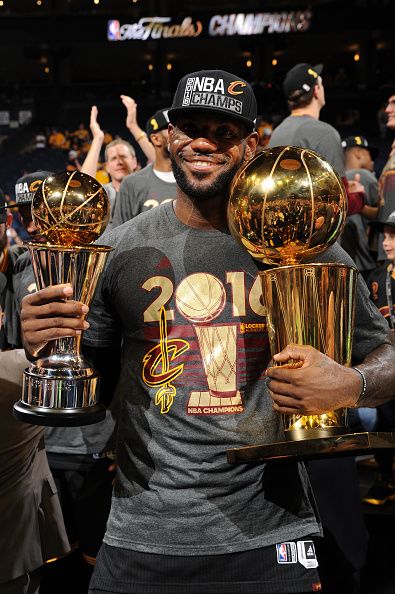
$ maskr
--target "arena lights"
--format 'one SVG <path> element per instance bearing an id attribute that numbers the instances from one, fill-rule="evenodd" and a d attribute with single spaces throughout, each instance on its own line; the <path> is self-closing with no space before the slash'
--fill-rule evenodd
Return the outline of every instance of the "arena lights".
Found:
<path id="1" fill-rule="evenodd" d="M 252 62 L 249 58 L 246 62 L 246 66 L 247 68 L 251 68 L 252 66 Z"/>
<path id="2" fill-rule="evenodd" d="M 148 70 L 151 71 L 153 71 L 154 67 L 152 63 L 151 62 L 148 66 Z"/>
<path id="3" fill-rule="evenodd" d="M 100 0 L 93 0 L 95 5 L 98 5 L 100 2 Z"/>
<path id="4" fill-rule="evenodd" d="M 168 71 L 172 70 L 172 66 L 173 67 L 171 63 L 169 63 L 171 62 L 167 63 L 166 67 Z"/>
<path id="5" fill-rule="evenodd" d="M 39 6 L 43 5 L 42 4 L 42 0 L 37 0 L 36 4 Z"/>
<path id="6" fill-rule="evenodd" d="M 4 1 L 2 0 L 0 0 L 0 7 L 3 7 L 4 5 Z"/>
<path id="7" fill-rule="evenodd" d="M 273 60 L 272 58 L 272 66 L 276 66 L 278 64 L 278 60 L 274 58 Z"/>
<path id="8" fill-rule="evenodd" d="M 360 55 L 359 53 L 355 53 L 353 57 L 354 61 L 357 62 L 360 60 Z"/>
<path id="9" fill-rule="evenodd" d="M 45 74 L 49 74 L 50 70 L 48 66 L 47 65 L 44 69 Z"/>

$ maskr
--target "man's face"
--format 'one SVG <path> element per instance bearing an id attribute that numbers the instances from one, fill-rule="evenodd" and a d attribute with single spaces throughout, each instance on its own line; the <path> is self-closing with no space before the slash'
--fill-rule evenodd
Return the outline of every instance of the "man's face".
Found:
<path id="1" fill-rule="evenodd" d="M 391 130 L 395 130 L 395 95 L 392 95 L 388 100 L 387 106 L 385 110 L 385 112 L 387 115 L 387 127 L 391 129 Z"/>
<path id="2" fill-rule="evenodd" d="M 34 241 L 41 243 L 46 242 L 46 239 L 40 233 L 32 219 L 31 206 L 31 202 L 26 204 L 20 204 L 18 207 L 19 212 L 24 227 Z"/>
<path id="3" fill-rule="evenodd" d="M 374 165 L 370 152 L 366 149 L 364 148 L 360 148 L 360 168 L 363 169 L 370 170 L 368 171 L 373 171 Z"/>
<path id="4" fill-rule="evenodd" d="M 130 152 L 127 146 L 123 144 L 118 144 L 108 149 L 106 165 L 106 169 L 112 180 L 121 182 L 125 176 L 135 171 L 137 165 L 136 158 Z"/>
<path id="5" fill-rule="evenodd" d="M 151 134 L 150 139 L 155 149 L 155 150 L 159 152 L 162 158 L 169 158 L 168 139 L 168 129 L 166 128 Z"/>
<path id="6" fill-rule="evenodd" d="M 243 161 L 251 158 L 254 154 L 258 138 L 256 133 L 248 134 L 243 123 L 231 118 L 211 114 L 207 112 L 197 112 L 180 116 L 176 126 L 169 125 L 169 149 L 175 178 L 180 189 L 188 196 L 196 200 L 203 200 L 227 193 L 234 176 Z"/>
<path id="7" fill-rule="evenodd" d="M 388 260 L 395 261 L 395 228 L 391 226 L 384 226 L 384 231 L 383 248 L 387 256 Z"/>
<path id="8" fill-rule="evenodd" d="M 317 86 L 317 94 L 318 92 L 317 98 L 319 102 L 321 109 L 325 104 L 325 92 L 321 76 L 318 77 Z"/>

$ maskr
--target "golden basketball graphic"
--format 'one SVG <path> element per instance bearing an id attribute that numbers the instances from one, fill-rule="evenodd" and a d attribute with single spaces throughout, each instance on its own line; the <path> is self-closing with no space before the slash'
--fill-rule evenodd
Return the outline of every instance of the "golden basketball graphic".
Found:
<path id="1" fill-rule="evenodd" d="M 185 318 L 194 323 L 205 323 L 214 320 L 222 311 L 226 302 L 226 295 L 225 290 L 222 284 L 217 278 L 210 274 L 206 273 L 195 273 L 185 278 L 178 287 L 175 294 L 177 308 Z"/>
<path id="2" fill-rule="evenodd" d="M 46 178 L 35 193 L 32 204 L 32 214 L 34 223 L 40 230 L 42 235 L 52 244 L 68 247 L 83 246 L 94 242 L 104 231 L 109 219 L 110 211 L 110 203 L 106 192 L 102 185 L 89 175 L 76 171 L 59 173 Z"/>
<path id="3" fill-rule="evenodd" d="M 268 264 L 296 264 L 304 258 L 312 257 L 322 252 L 337 239 L 345 222 L 347 211 L 347 201 L 345 188 L 340 178 L 331 165 L 315 152 L 305 148 L 290 146 L 280 146 L 264 150 L 242 167 L 233 182 L 228 207 L 228 221 L 230 230 L 234 236 L 252 256 Z"/>

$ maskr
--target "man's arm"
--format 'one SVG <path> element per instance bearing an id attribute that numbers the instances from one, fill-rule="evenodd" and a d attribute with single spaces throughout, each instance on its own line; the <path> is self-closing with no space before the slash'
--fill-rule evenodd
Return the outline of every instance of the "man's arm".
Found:
<path id="1" fill-rule="evenodd" d="M 342 366 L 330 358 L 309 346 L 289 345 L 280 353 L 274 356 L 274 361 L 281 366 L 268 368 L 267 372 L 270 393 L 273 400 L 273 408 L 280 413 L 293 414 L 320 414 L 343 407 L 375 407 L 394 398 L 395 394 L 395 349 L 393 341 L 389 338 L 387 343 L 382 344 L 371 351 L 358 366 L 366 378 L 366 389 L 363 395 L 363 381 L 361 375 L 356 370 Z M 290 360 L 300 361 L 301 367 L 296 369 L 289 368 L 286 363 Z"/>
<path id="2" fill-rule="evenodd" d="M 126 126 L 144 153 L 150 163 L 155 162 L 155 151 L 153 146 L 148 138 L 146 133 L 139 126 L 137 122 L 137 105 L 133 98 L 125 95 L 121 95 L 121 100 L 127 110 Z"/>
<path id="3" fill-rule="evenodd" d="M 95 178 L 97 171 L 98 163 L 100 159 L 100 154 L 104 138 L 104 133 L 101 129 L 97 121 L 98 110 L 96 106 L 91 106 L 90 127 L 93 139 L 87 155 L 81 167 L 81 172 L 85 173 Z"/>

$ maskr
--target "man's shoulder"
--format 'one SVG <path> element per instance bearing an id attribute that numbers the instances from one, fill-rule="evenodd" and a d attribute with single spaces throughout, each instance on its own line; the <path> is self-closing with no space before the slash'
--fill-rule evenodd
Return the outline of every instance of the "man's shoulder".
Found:
<path id="1" fill-rule="evenodd" d="M 142 184 L 146 183 L 147 178 L 151 177 L 153 175 L 152 170 L 152 165 L 150 164 L 138 171 L 130 174 L 126 176 L 122 182 L 122 185 L 130 187 L 134 186 L 138 186 Z"/>
<path id="2" fill-rule="evenodd" d="M 97 243 L 101 245 L 108 245 L 117 249 L 122 249 L 122 245 L 126 242 L 129 247 L 131 243 L 138 245 L 141 240 L 142 236 L 146 237 L 150 232 L 151 228 L 155 229 L 157 234 L 158 224 L 162 221 L 167 218 L 167 208 L 172 208 L 172 205 L 167 203 L 141 213 L 131 219 L 116 227 L 105 232 L 99 239 Z"/>

